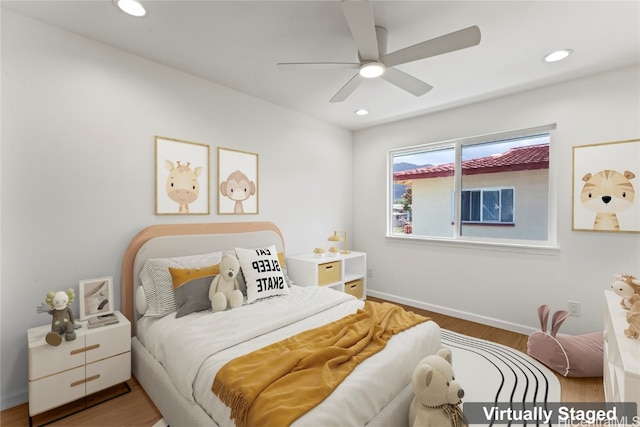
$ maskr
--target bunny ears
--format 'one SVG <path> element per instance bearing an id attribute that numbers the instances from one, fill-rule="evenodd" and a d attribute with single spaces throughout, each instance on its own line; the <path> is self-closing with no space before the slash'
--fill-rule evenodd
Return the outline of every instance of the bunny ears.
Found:
<path id="1" fill-rule="evenodd" d="M 552 317 L 552 323 L 550 335 L 555 337 L 559 329 L 562 324 L 570 315 L 568 311 L 564 310 L 559 310 L 554 313 Z M 542 332 L 547 333 L 547 326 L 549 311 L 549 306 L 543 303 L 538 309 L 538 314 L 540 322 Z"/>

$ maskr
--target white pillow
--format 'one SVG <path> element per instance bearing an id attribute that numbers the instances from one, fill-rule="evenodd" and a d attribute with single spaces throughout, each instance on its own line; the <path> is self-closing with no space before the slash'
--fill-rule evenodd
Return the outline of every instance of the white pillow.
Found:
<path id="1" fill-rule="evenodd" d="M 272 245 L 264 248 L 251 249 L 237 248 L 235 249 L 238 260 L 247 285 L 247 303 L 249 304 L 260 299 L 278 295 L 289 295 L 289 289 L 282 268 L 278 259 L 276 246 Z"/>
<path id="2" fill-rule="evenodd" d="M 136 309 L 139 314 L 143 316 L 146 312 L 148 308 L 148 306 L 144 289 L 142 286 L 138 286 L 137 291 L 136 289 L 135 301 Z"/>
<path id="3" fill-rule="evenodd" d="M 172 278 L 168 267 L 183 268 L 195 268 L 208 266 L 220 263 L 222 252 L 214 252 L 203 254 L 170 258 L 153 258 L 146 261 L 140 274 L 142 285 L 145 293 L 147 304 L 147 309 L 144 316 L 149 317 L 162 317 L 177 310 L 177 306 L 174 291 Z"/>

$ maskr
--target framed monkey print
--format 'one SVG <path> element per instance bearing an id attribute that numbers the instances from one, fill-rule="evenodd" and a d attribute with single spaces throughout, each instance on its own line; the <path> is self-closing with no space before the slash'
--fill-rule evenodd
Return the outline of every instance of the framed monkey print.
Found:
<path id="1" fill-rule="evenodd" d="M 258 155 L 254 153 L 218 147 L 218 214 L 258 214 L 259 196 L 258 191 Z"/>

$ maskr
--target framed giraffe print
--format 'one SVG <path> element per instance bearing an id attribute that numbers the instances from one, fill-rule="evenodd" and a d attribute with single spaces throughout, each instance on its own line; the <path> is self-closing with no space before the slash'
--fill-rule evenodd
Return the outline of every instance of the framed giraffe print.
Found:
<path id="1" fill-rule="evenodd" d="M 218 198 L 218 214 L 258 214 L 258 154 L 242 151 L 218 147 L 218 186 L 217 190 Z"/>
<path id="2" fill-rule="evenodd" d="M 640 139 L 636 139 L 579 146 L 573 146 L 572 221 L 572 229 L 583 231 L 640 233 L 640 145 Z"/>
<path id="3" fill-rule="evenodd" d="M 209 164 L 209 145 L 163 137 L 155 136 L 155 215 L 205 215 L 210 213 Z"/>

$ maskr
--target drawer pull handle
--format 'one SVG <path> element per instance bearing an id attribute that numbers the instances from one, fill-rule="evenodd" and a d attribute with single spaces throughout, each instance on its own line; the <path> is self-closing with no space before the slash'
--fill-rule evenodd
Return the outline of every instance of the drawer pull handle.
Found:
<path id="1" fill-rule="evenodd" d="M 72 387 L 78 386 L 90 381 L 96 380 L 100 378 L 100 374 L 97 374 L 90 377 L 73 382 L 69 385 Z"/>
<path id="2" fill-rule="evenodd" d="M 73 355 L 88 351 L 96 349 L 100 347 L 100 344 L 93 344 L 93 345 L 85 347 L 79 349 L 73 350 L 70 353 L 70 355 Z"/>
<path id="3" fill-rule="evenodd" d="M 325 270 L 329 271 L 327 270 L 331 270 L 335 267 L 332 265 L 328 266 L 327 267 L 326 265 Z"/>
<path id="4" fill-rule="evenodd" d="M 88 382 L 99 379 L 100 378 L 100 374 L 96 374 L 96 375 L 91 376 L 87 378 L 86 377 L 86 382 Z"/>

